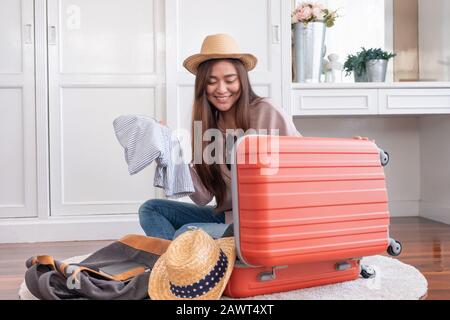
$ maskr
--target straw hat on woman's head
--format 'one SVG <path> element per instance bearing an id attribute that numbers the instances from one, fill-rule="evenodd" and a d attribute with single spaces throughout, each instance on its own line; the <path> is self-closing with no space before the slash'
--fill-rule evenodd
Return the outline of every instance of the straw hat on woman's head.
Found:
<path id="1" fill-rule="evenodd" d="M 185 59 L 183 66 L 189 71 L 195 75 L 197 74 L 198 66 L 205 61 L 213 59 L 236 59 L 240 60 L 248 71 L 252 70 L 256 65 L 257 59 L 254 55 L 247 53 L 242 53 L 237 43 L 230 35 L 223 34 L 208 35 L 204 40 L 199 54 L 195 54 Z"/>
<path id="2" fill-rule="evenodd" d="M 194 228 L 183 233 L 171 242 L 167 250 L 158 260 L 155 264 L 150 274 L 148 293 L 152 300 L 185 300 L 189 299 L 198 300 L 214 300 L 220 298 L 231 275 L 236 257 L 234 239 L 233 237 L 222 238 L 215 240 L 201 229 Z"/>

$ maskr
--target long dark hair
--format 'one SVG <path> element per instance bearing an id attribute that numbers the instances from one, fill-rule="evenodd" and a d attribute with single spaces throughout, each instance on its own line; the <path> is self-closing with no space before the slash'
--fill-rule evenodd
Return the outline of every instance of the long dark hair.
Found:
<path id="1" fill-rule="evenodd" d="M 240 85 L 241 94 L 234 107 L 235 122 L 238 129 L 248 130 L 250 125 L 249 120 L 249 105 L 259 98 L 253 90 L 249 81 L 248 73 L 241 61 L 237 59 L 218 59 L 216 60 L 208 60 L 199 65 L 195 81 L 195 94 L 192 117 L 192 154 L 198 153 L 196 159 L 201 158 L 202 160 L 200 164 L 196 163 L 195 168 L 198 175 L 207 190 L 216 197 L 217 208 L 223 205 L 225 199 L 226 185 L 222 176 L 219 164 L 215 163 L 209 165 L 203 162 L 202 156 L 204 150 L 207 145 L 207 141 L 202 141 L 202 145 L 201 150 L 195 150 L 194 121 L 201 121 L 202 125 L 202 138 L 205 131 L 212 128 L 217 128 L 217 122 L 220 111 L 213 106 L 207 99 L 206 89 L 213 65 L 219 61 L 224 60 L 231 62 L 236 69 Z"/>

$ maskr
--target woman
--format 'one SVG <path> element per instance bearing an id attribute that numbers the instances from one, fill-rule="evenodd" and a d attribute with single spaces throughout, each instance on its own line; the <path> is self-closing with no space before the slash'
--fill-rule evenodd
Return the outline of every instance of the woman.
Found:
<path id="1" fill-rule="evenodd" d="M 200 121 L 202 138 L 205 131 L 209 129 L 219 129 L 223 136 L 223 141 L 229 141 L 226 130 L 235 129 L 241 129 L 245 132 L 249 129 L 265 129 L 269 134 L 271 129 L 279 129 L 279 135 L 299 135 L 291 119 L 286 116 L 281 109 L 276 108 L 269 99 L 257 97 L 249 83 L 248 72 L 256 66 L 257 59 L 253 55 L 241 53 L 235 40 L 226 34 L 208 35 L 203 42 L 201 53 L 188 57 L 184 62 L 184 67 L 196 76 L 195 85 L 195 98 L 193 106 L 192 144 L 194 155 L 203 155 L 208 143 L 201 143 L 200 148 L 196 148 L 194 132 L 194 124 Z M 139 209 L 140 224 L 148 236 L 172 239 L 185 230 L 189 224 L 201 227 L 213 237 L 221 237 L 231 220 L 231 177 L 230 166 L 224 161 L 213 163 L 204 160 L 191 166 L 191 174 L 196 191 L 190 197 L 195 204 L 159 199 L 153 199 L 146 202 Z M 221 160 L 228 159 L 232 144 L 228 143 L 226 149 L 219 143 L 219 148 L 213 152 L 213 157 L 220 156 Z M 216 200 L 216 207 L 206 206 L 214 196 Z"/>

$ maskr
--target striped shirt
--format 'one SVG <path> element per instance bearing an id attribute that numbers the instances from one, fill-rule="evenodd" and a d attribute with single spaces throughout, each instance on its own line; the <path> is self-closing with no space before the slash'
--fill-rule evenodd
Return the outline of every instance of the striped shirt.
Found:
<path id="1" fill-rule="evenodd" d="M 181 146 L 178 139 L 172 136 L 171 128 L 162 125 L 152 117 L 140 115 L 125 115 L 117 117 L 113 122 L 113 125 L 116 137 L 124 149 L 126 162 L 128 166 L 129 175 L 134 175 L 149 165 L 155 160 L 157 165 L 154 178 L 154 186 L 164 189 L 166 196 L 170 198 L 177 198 L 188 196 L 195 191 L 188 164 L 183 161 L 183 154 Z"/>

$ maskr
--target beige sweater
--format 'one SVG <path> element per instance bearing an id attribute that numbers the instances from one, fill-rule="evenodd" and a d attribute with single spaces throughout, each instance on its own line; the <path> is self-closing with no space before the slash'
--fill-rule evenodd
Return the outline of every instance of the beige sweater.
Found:
<path id="1" fill-rule="evenodd" d="M 279 129 L 279 136 L 300 136 L 291 118 L 286 115 L 283 110 L 277 107 L 268 98 L 264 98 L 256 101 L 256 102 L 249 106 L 250 128 L 258 130 L 259 129 L 266 129 L 268 134 L 270 134 L 270 129 Z M 191 174 L 195 189 L 195 193 L 191 194 L 190 197 L 196 204 L 203 206 L 207 204 L 213 199 L 213 195 L 205 188 L 194 168 L 191 167 Z M 232 209 L 231 193 L 231 172 L 225 163 L 220 165 L 222 176 L 226 185 L 226 195 L 224 203 L 221 207 L 214 209 L 216 212 L 229 211 Z M 221 124 L 223 124 L 222 120 L 219 116 L 218 127 L 222 132 L 225 140 L 225 129 Z"/>

